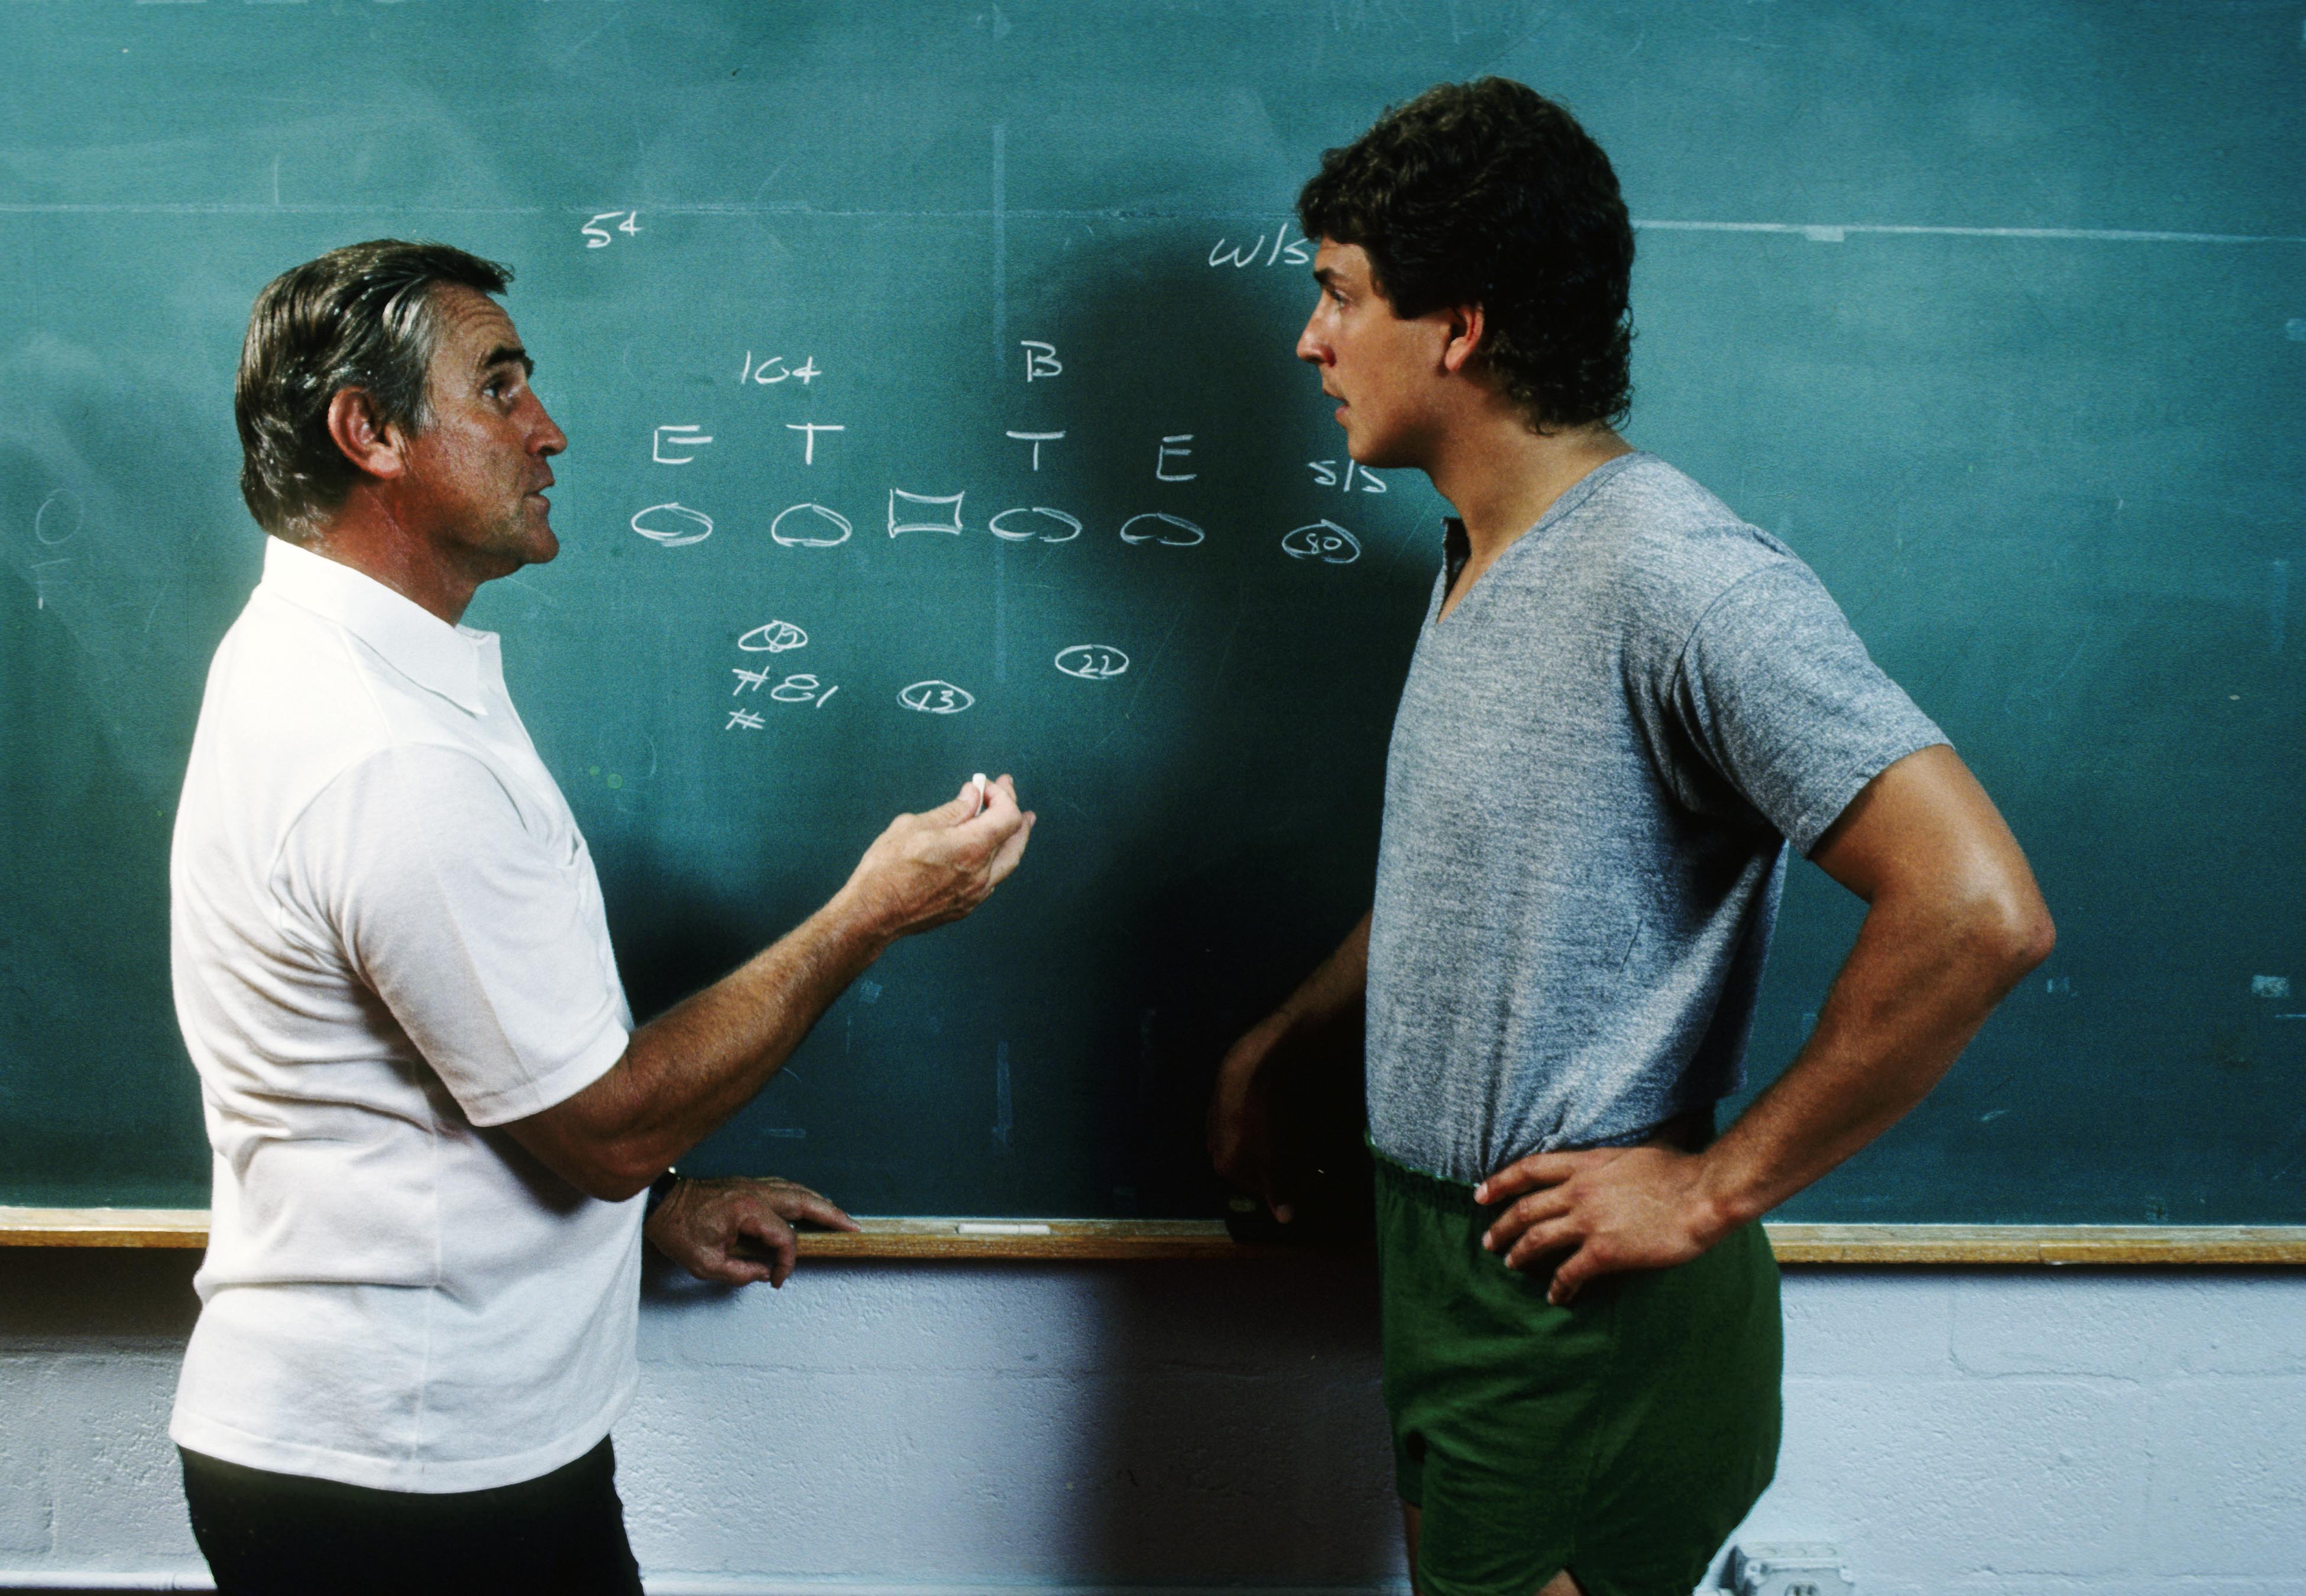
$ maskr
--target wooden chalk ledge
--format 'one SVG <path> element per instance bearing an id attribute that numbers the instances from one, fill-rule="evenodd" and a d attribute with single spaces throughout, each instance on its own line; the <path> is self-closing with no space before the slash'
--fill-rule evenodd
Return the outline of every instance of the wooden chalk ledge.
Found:
<path id="1" fill-rule="evenodd" d="M 1943 1266 L 2274 1267 L 2306 1265 L 2306 1226 L 2177 1226 L 1866 1225 L 1773 1223 L 1766 1226 L 1781 1263 L 1791 1266 Z M 868 1218 L 859 1233 L 809 1233 L 801 1238 L 804 1257 L 824 1259 L 1097 1260 L 1276 1258 L 1294 1255 L 1294 1249 L 1235 1244 L 1220 1222 L 971 1218 Z M 206 1245 L 205 1210 L 0 1208 L 0 1246 L 195 1249 Z"/>

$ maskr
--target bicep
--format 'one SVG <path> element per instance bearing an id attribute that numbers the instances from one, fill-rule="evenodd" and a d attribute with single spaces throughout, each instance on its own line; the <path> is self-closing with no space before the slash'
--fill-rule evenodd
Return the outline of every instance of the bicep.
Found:
<path id="1" fill-rule="evenodd" d="M 1940 744 L 1907 755 L 1874 777 L 1823 833 L 1810 856 L 1832 878 L 1870 904 L 1890 892 L 1934 902 L 1950 910 L 1990 910 L 1998 918 L 2018 922 L 2039 918 L 2039 927 L 2018 927 L 2030 940 L 2047 936 L 2047 917 L 2021 849 L 1987 794 L 1952 747 Z"/>

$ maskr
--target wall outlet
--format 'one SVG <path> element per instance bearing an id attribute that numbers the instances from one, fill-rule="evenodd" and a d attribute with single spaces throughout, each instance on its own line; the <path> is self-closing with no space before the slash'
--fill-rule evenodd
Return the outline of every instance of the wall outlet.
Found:
<path id="1" fill-rule="evenodd" d="M 1856 1583 L 1836 1547 L 1819 1543 L 1774 1543 L 1737 1547 L 1731 1553 L 1730 1584 L 1738 1596 L 1855 1596 Z"/>

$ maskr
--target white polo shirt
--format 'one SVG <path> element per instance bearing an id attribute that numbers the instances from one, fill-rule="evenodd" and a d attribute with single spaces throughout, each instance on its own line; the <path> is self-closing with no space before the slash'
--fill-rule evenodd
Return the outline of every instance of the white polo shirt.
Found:
<path id="1" fill-rule="evenodd" d="M 635 1387 L 641 1199 L 614 1205 L 585 1197 L 495 1130 L 570 1097 L 619 1060 L 631 1028 L 590 853 L 507 696 L 495 635 L 448 625 L 354 568 L 269 538 L 263 579 L 213 660 L 177 818 L 171 860 L 173 979 L 180 1023 L 200 1075 L 215 1169 L 210 1242 L 195 1285 L 204 1305 L 186 1356 L 170 1433 L 184 1447 L 243 1465 L 403 1491 L 491 1489 L 544 1474 L 591 1449 L 628 1404 Z"/>

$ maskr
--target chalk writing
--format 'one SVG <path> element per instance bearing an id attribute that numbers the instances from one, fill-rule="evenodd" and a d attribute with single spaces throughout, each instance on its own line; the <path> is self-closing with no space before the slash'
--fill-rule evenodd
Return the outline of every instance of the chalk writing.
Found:
<path id="1" fill-rule="evenodd" d="M 987 527 L 996 537 L 1010 541 L 1029 541 L 1038 536 L 1043 542 L 1058 543 L 1068 542 L 1079 536 L 1082 529 L 1082 522 L 1065 512 L 1046 507 L 1007 508 L 991 518 Z M 1012 517 L 1039 516 L 1046 524 L 1038 526 L 1029 524 L 1012 524 Z"/>
<path id="2" fill-rule="evenodd" d="M 845 425 L 810 423 L 786 423 L 787 429 L 802 432 L 804 436 L 804 465 L 813 465 L 815 439 L 819 432 L 845 432 Z"/>
<path id="3" fill-rule="evenodd" d="M 1062 374 L 1063 369 L 1058 359 L 1055 344 L 1029 339 L 1020 341 L 1026 353 L 1025 379 L 1028 383 L 1038 380 L 1051 379 Z"/>
<path id="4" fill-rule="evenodd" d="M 1252 243 L 1227 248 L 1228 241 L 1222 236 L 1209 252 L 1208 264 L 1213 268 L 1228 265 L 1239 269 L 1261 263 L 1268 268 L 1283 261 L 1296 265 L 1309 264 L 1312 258 L 1312 241 L 1301 236 L 1293 242 L 1288 238 L 1293 227 L 1285 222 L 1269 239 L 1261 233 Z"/>
<path id="5" fill-rule="evenodd" d="M 629 524 L 636 533 L 670 549 L 703 542 L 711 535 L 714 525 L 708 516 L 673 501 L 647 508 L 635 514 Z"/>
<path id="6" fill-rule="evenodd" d="M 773 619 L 744 634 L 738 641 L 738 647 L 747 652 L 781 653 L 807 645 L 808 636 L 802 628 L 786 621 Z"/>
<path id="7" fill-rule="evenodd" d="M 1063 440 L 1067 434 L 1063 431 L 1031 432 L 1009 430 L 1005 434 L 1009 439 L 1031 442 L 1031 467 L 1036 473 L 1039 469 L 1041 448 L 1043 443 Z"/>
<path id="8" fill-rule="evenodd" d="M 893 488 L 890 491 L 888 512 L 888 533 L 892 538 L 909 532 L 934 532 L 958 535 L 962 530 L 961 516 L 965 492 L 946 496 L 918 495 Z M 933 508 L 949 511 L 949 516 L 923 519 L 919 512 Z M 910 518 L 901 519 L 901 511 Z"/>
<path id="9" fill-rule="evenodd" d="M 1317 559 L 1331 565 L 1351 564 L 1361 557 L 1361 545 L 1349 531 L 1326 519 L 1291 531 L 1281 541 L 1282 549 L 1294 559 Z"/>
<path id="10" fill-rule="evenodd" d="M 1368 493 L 1381 494 L 1387 491 L 1387 484 L 1376 474 L 1349 458 L 1341 477 L 1335 461 L 1327 460 L 1308 462 L 1319 486 L 1337 487 L 1345 493 L 1354 491 L 1357 475 L 1361 491 Z"/>
<path id="11" fill-rule="evenodd" d="M 701 427 L 692 424 L 666 424 L 654 428 L 652 459 L 656 464 L 677 465 L 690 463 L 696 457 L 690 452 L 681 452 L 713 443 L 713 438 L 704 433 Z"/>
<path id="12" fill-rule="evenodd" d="M 732 672 L 739 679 L 738 685 L 730 690 L 733 696 L 747 691 L 756 691 L 768 681 L 771 673 L 767 671 L 752 671 L 739 668 L 732 668 Z"/>
<path id="13" fill-rule="evenodd" d="M 1157 481 L 1179 482 L 1193 481 L 1198 473 L 1172 473 L 1167 468 L 1167 462 L 1173 458 L 1181 459 L 1190 457 L 1191 450 L 1182 446 L 1191 443 L 1194 434 L 1180 434 L 1165 437 L 1157 448 L 1155 475 Z"/>
<path id="14" fill-rule="evenodd" d="M 790 506 L 775 516 L 770 526 L 772 539 L 781 546 L 817 548 L 836 546 L 847 541 L 852 531 L 851 522 L 835 511 L 813 502 Z M 787 528 L 788 520 L 804 511 L 812 513 Z"/>
<path id="15" fill-rule="evenodd" d="M 1133 545 L 1151 542 L 1172 547 L 1190 547 L 1203 542 L 1206 535 L 1202 528 L 1181 517 L 1163 513 L 1154 512 L 1133 516 L 1123 524 L 1119 532 L 1121 541 Z"/>
<path id="16" fill-rule="evenodd" d="M 756 365 L 751 350 L 747 349 L 739 380 L 740 385 L 747 384 L 771 386 L 790 380 L 799 380 L 807 388 L 821 371 L 814 363 L 813 356 L 806 357 L 799 368 L 788 368 L 787 358 L 781 354 L 764 357 Z"/>
<path id="17" fill-rule="evenodd" d="M 761 713 L 739 707 L 730 711 L 724 730 L 733 730 L 740 728 L 756 730 L 764 729 L 764 721 Z"/>
<path id="18" fill-rule="evenodd" d="M 623 218 L 616 226 L 614 231 L 636 236 L 641 230 L 637 223 L 637 211 L 612 211 L 595 214 L 580 230 L 586 240 L 586 249 L 593 250 L 605 248 L 614 242 L 614 234 L 600 225 L 619 217 Z"/>
<path id="19" fill-rule="evenodd" d="M 1069 646 L 1057 653 L 1054 661 L 1056 670 L 1086 680 L 1106 679 L 1121 675 L 1128 670 L 1130 661 L 1125 653 L 1109 644 L 1085 644 Z"/>
<path id="20" fill-rule="evenodd" d="M 973 695 L 951 683 L 933 679 L 909 685 L 899 692 L 899 701 L 908 709 L 932 714 L 950 714 L 961 713 L 971 707 L 975 701 Z"/>

